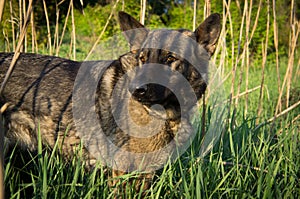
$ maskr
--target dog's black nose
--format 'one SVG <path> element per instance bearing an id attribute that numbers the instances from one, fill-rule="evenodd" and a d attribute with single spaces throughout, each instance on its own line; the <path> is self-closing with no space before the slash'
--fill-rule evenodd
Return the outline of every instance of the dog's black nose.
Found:
<path id="1" fill-rule="evenodd" d="M 135 87 L 130 89 L 130 91 L 134 97 L 138 98 L 139 99 L 145 96 L 147 92 L 148 88 L 148 86 L 146 85 L 140 85 L 142 86 L 137 86 Z"/>

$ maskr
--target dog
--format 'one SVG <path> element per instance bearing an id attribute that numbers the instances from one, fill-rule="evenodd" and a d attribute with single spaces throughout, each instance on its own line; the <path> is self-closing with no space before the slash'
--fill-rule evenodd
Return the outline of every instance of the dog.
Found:
<path id="1" fill-rule="evenodd" d="M 8 146 L 18 145 L 22 149 L 33 151 L 37 150 L 39 133 L 44 146 L 53 148 L 57 141 L 62 149 L 62 155 L 67 158 L 71 158 L 79 145 L 83 142 L 83 157 L 86 162 L 87 167 L 92 168 L 99 159 L 112 168 L 112 177 L 114 178 L 132 171 L 147 171 L 139 179 L 135 186 L 140 189 L 144 181 L 144 189 L 149 188 L 154 171 L 162 166 L 174 150 L 175 145 L 182 145 L 190 137 L 191 125 L 188 114 L 190 109 L 195 105 L 205 91 L 207 84 L 208 62 L 215 51 L 220 33 L 220 14 L 212 14 L 194 31 L 184 29 L 172 30 L 165 29 L 149 30 L 128 14 L 124 12 L 119 12 L 119 20 L 121 29 L 130 46 L 130 50 L 116 60 L 108 61 L 91 61 L 79 62 L 57 57 L 26 53 L 21 53 L 10 78 L 0 99 L 0 105 L 7 107 L 3 114 L 5 130 L 5 139 Z M 14 53 L 0 53 L 0 82 L 3 82 L 7 70 L 12 60 Z M 101 126 L 100 131 L 94 124 Z M 103 141 L 103 136 L 110 141 Z M 145 154 L 152 154 L 148 158 Z"/>

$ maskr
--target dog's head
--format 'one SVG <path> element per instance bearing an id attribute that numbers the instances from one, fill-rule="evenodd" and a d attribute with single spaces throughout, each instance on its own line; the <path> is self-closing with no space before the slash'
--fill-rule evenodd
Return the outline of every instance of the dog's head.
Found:
<path id="1" fill-rule="evenodd" d="M 182 95 L 187 88 L 183 86 L 182 76 L 187 81 L 196 97 L 196 101 L 200 99 L 206 88 L 207 84 L 207 76 L 208 64 L 210 57 L 214 54 L 220 33 L 220 14 L 212 14 L 194 31 L 184 30 L 186 29 L 171 30 L 163 29 L 150 31 L 135 19 L 124 12 L 119 12 L 119 19 L 121 28 L 126 38 L 130 45 L 131 52 L 120 59 L 124 71 L 135 70 L 137 75 L 135 77 L 129 88 L 134 99 L 147 106 L 155 104 L 160 104 L 167 108 L 172 104 L 172 107 L 182 105 L 178 100 L 178 94 Z M 182 86 L 177 93 L 173 91 Z M 192 100 L 187 97 L 184 101 Z M 190 102 L 190 104 L 195 104 L 195 102 Z"/>

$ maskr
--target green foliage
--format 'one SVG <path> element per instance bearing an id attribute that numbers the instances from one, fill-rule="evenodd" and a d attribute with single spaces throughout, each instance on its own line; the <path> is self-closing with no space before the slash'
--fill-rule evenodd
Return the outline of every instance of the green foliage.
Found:
<path id="1" fill-rule="evenodd" d="M 177 28 L 181 28 L 192 29 L 193 27 L 193 9 L 190 5 L 184 6 L 186 5 L 182 5 L 178 4 L 180 5 L 174 5 L 170 8 L 169 13 L 169 19 L 170 19 L 167 25 L 168 27 Z M 202 21 L 201 19 L 200 21 Z"/>

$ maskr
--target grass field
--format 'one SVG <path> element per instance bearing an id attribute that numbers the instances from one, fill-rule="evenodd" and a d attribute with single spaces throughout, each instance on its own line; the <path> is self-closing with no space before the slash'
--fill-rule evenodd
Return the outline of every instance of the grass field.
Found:
<path id="1" fill-rule="evenodd" d="M 270 35 L 263 35 L 261 39 L 262 53 L 254 61 L 250 55 L 251 48 L 245 41 L 251 38 L 242 31 L 240 35 L 243 46 L 238 50 L 240 44 L 227 42 L 226 38 L 232 36 L 231 18 L 228 12 L 222 16 L 227 25 L 223 27 L 221 36 L 216 54 L 212 59 L 215 70 L 219 70 L 220 80 L 215 81 L 221 85 L 221 97 L 226 113 L 220 138 L 209 153 L 204 156 L 200 153 L 203 139 L 201 131 L 203 126 L 199 126 L 199 132 L 186 152 L 174 162 L 170 162 L 163 168 L 156 173 L 153 184 L 146 194 L 146 198 L 282 198 L 300 198 L 300 67 L 298 34 L 300 30 L 299 23 L 290 23 L 291 31 L 288 55 L 283 56 L 267 53 Z M 67 162 L 59 153 L 59 145 L 53 150 L 46 150 L 40 142 L 37 156 L 29 153 L 21 154 L 16 148 L 6 157 L 5 174 L 4 180 L 7 198 L 115 198 L 114 189 L 108 186 L 107 169 L 100 167 L 91 172 L 87 172 L 81 159 L 79 149 L 77 157 Z M 53 46 L 52 52 L 47 48 L 33 52 L 45 52 L 45 54 L 54 54 L 55 50 L 63 57 L 82 59 L 88 54 L 91 45 L 80 48 L 84 40 L 78 35 L 73 35 L 71 29 L 69 35 L 72 40 L 59 46 L 55 40 L 57 46 Z M 213 94 L 208 89 L 205 113 L 206 120 L 205 129 L 215 124 L 216 120 L 210 120 L 217 109 L 210 98 Z M 133 186 L 128 185 L 125 192 L 119 195 L 129 198 L 140 198 L 143 193 L 136 193 Z M 255 31 L 255 25 L 244 23 L 240 29 Z M 17 49 L 18 40 L 12 48 L 12 40 L 8 45 L 0 50 Z M 121 177 L 125 182 L 137 174 L 133 173 Z M 268 21 L 266 28 L 272 26 L 272 22 Z M 33 37 L 27 32 L 28 38 Z M 81 27 L 76 27 L 78 33 Z M 20 43 L 26 44 L 22 39 Z M 234 36 L 239 37 L 239 32 Z M 23 50 L 27 46 L 23 44 Z M 211 72 L 212 78 L 215 72 Z M 31 45 L 27 45 L 28 50 Z"/>
<path id="2" fill-rule="evenodd" d="M 300 193 L 300 185 L 299 181 L 300 173 L 299 167 L 300 163 L 300 147 L 299 120 L 292 121 L 299 112 L 299 107 L 284 116 L 277 119 L 275 123 L 267 123 L 263 120 L 256 125 L 256 113 L 257 109 L 256 103 L 249 103 L 249 112 L 246 117 L 242 108 L 230 112 L 228 125 L 224 131 L 222 137 L 211 152 L 203 158 L 199 158 L 199 149 L 201 145 L 200 133 L 194 140 L 193 144 L 181 158 L 167 165 L 157 173 L 154 182 L 148 194 L 149 198 L 266 198 L 298 198 Z M 80 159 L 80 150 L 78 157 L 67 163 L 55 150 L 51 152 L 40 149 L 39 153 L 29 165 L 16 166 L 14 155 L 9 159 L 5 169 L 5 182 L 7 191 L 11 198 L 85 198 L 113 198 L 112 189 L 107 186 L 108 179 L 101 168 L 96 172 L 86 172 Z M 269 117 L 273 111 L 269 109 L 275 101 L 266 97 L 264 101 L 267 105 L 262 114 Z M 127 197 L 137 197 L 140 193 L 135 193 L 131 186 L 127 186 Z M 272 87 L 275 83 L 266 74 L 266 79 L 270 79 L 269 88 L 270 96 L 276 95 Z M 250 75 L 259 76 L 261 70 L 256 70 Z M 255 99 L 256 92 L 249 96 L 250 101 Z M 135 175 L 123 176 L 125 180 Z M 267 74 L 271 74 L 274 69 L 270 69 Z M 206 112 L 214 112 L 213 109 Z M 28 162 L 28 156 L 24 162 Z"/>

